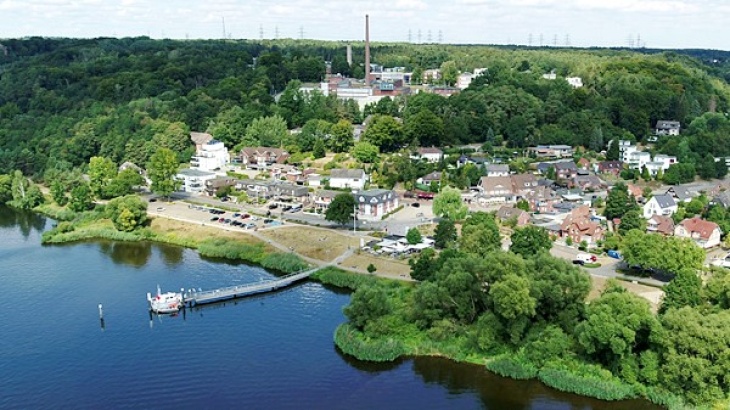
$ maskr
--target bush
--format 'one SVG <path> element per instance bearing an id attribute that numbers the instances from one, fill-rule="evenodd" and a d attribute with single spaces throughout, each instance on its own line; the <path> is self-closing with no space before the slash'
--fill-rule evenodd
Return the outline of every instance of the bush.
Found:
<path id="1" fill-rule="evenodd" d="M 66 233 L 74 231 L 75 229 L 74 225 L 70 222 L 65 221 L 58 224 L 59 225 L 55 228 L 57 229 L 59 233 Z"/>
<path id="2" fill-rule="evenodd" d="M 499 375 L 519 380 L 525 380 L 534 378 L 538 375 L 538 370 L 535 366 L 522 356 L 513 356 L 513 354 L 503 354 L 487 362 L 486 367 L 488 370 Z"/>
<path id="3" fill-rule="evenodd" d="M 546 385 L 561 391 L 597 398 L 603 400 L 622 400 L 636 397 L 636 393 L 633 387 L 621 381 L 599 365 L 583 363 L 572 360 L 549 361 L 538 373 L 538 378 Z"/>
<path id="4" fill-rule="evenodd" d="M 265 256 L 265 253 L 263 244 L 257 244 L 253 245 L 239 242 L 233 240 L 221 238 L 204 239 L 198 246 L 198 250 L 201 255 L 206 257 L 221 258 L 225 258 L 235 260 L 242 260 L 259 264 Z"/>
<path id="5" fill-rule="evenodd" d="M 308 269 L 310 265 L 305 262 L 297 255 L 290 253 L 277 253 L 279 252 L 269 254 L 263 257 L 260 262 L 261 266 L 265 268 L 286 273 L 292 273 Z"/>
<path id="6" fill-rule="evenodd" d="M 361 286 L 367 284 L 372 284 L 377 280 L 372 277 L 346 271 L 333 267 L 327 267 L 314 273 L 311 278 L 325 284 L 348 289 L 355 290 Z"/>
<path id="7" fill-rule="evenodd" d="M 348 324 L 341 324 L 336 330 L 334 336 L 335 343 L 344 353 L 352 356 L 360 360 L 379 362 L 385 362 L 392 361 L 405 354 L 406 350 L 400 341 L 390 338 L 367 338 L 353 327 Z"/>

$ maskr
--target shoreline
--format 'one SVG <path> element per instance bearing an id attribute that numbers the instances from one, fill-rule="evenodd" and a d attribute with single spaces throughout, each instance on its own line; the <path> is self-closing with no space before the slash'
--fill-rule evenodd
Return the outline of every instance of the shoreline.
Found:
<path id="1" fill-rule="evenodd" d="M 288 253 L 293 254 L 308 263 L 312 263 L 321 268 L 310 278 L 322 284 L 355 291 L 362 284 L 378 281 L 394 281 L 403 286 L 409 286 L 414 281 L 380 275 L 363 273 L 338 266 L 335 262 L 345 254 L 328 263 L 293 252 L 282 245 L 266 238 L 257 232 L 236 230 L 223 226 L 200 224 L 193 220 L 150 212 L 149 225 L 141 230 L 129 233 L 117 231 L 108 220 L 97 220 L 81 225 L 75 235 L 60 233 L 53 236 L 55 240 L 43 243 L 56 244 L 71 243 L 77 241 L 99 239 L 127 241 L 148 241 L 184 247 L 197 250 L 202 256 L 210 256 L 200 251 L 201 244 L 207 240 L 217 240 L 234 242 L 259 249 L 256 258 L 230 258 L 272 269 L 260 263 L 262 258 Z M 362 339 L 362 333 L 350 328 L 349 322 L 343 322 L 337 328 L 333 336 L 333 341 L 337 347 L 345 353 L 359 360 L 376 362 L 381 361 L 387 362 L 403 358 L 419 356 L 442 357 L 456 362 L 484 366 L 484 370 L 494 374 L 516 380 L 534 379 L 554 389 L 582 396 L 603 399 L 592 395 L 569 389 L 562 389 L 545 382 L 536 372 L 525 377 L 520 377 L 516 374 L 503 374 L 488 368 L 489 362 L 502 359 L 503 354 L 492 357 L 483 355 L 461 354 L 456 346 L 452 349 L 440 342 L 421 340 L 426 334 L 419 334 L 415 340 L 405 341 L 398 337 L 388 339 L 389 345 L 385 348 L 390 351 L 386 360 L 370 357 L 364 353 L 370 341 L 356 344 L 361 349 L 353 349 L 353 345 L 344 343 L 344 338 L 338 334 L 346 332 Z M 211 232 L 211 236 L 201 239 L 187 233 L 176 224 L 193 228 L 193 234 L 201 229 Z M 635 388 L 630 386 L 634 393 L 618 400 L 641 398 L 662 406 L 649 398 L 652 394 L 638 394 Z M 41 209 L 33 210 L 54 220 L 54 215 Z M 573 378 L 580 379 L 580 374 L 573 374 Z"/>

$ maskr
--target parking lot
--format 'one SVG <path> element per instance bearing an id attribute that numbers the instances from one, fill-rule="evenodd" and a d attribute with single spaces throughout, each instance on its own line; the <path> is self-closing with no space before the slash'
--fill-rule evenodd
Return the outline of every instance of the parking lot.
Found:
<path id="1" fill-rule="evenodd" d="M 198 224 L 205 226 L 218 226 L 225 229 L 232 230 L 258 230 L 283 224 L 279 219 L 263 217 L 240 211 L 236 212 L 215 207 L 189 204 L 181 202 L 165 202 L 163 203 L 159 202 L 151 202 L 148 207 L 148 213 L 152 215 L 157 215 L 172 216 L 176 219 Z"/>

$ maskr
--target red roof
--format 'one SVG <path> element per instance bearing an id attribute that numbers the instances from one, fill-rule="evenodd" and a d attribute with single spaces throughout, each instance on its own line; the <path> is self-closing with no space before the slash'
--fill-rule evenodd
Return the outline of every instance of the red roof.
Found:
<path id="1" fill-rule="evenodd" d="M 716 223 L 709 221 L 704 220 L 697 216 L 690 219 L 686 219 L 681 222 L 680 225 L 681 226 L 691 234 L 698 233 L 702 239 L 707 240 L 709 239 L 715 229 L 719 229 L 719 227 Z"/>

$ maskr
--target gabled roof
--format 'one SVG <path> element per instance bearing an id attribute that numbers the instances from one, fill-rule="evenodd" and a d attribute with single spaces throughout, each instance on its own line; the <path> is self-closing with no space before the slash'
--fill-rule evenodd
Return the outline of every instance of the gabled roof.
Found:
<path id="1" fill-rule="evenodd" d="M 578 169 L 577 168 L 576 164 L 572 161 L 561 161 L 556 163 L 555 164 L 556 170 L 570 170 L 574 171 Z"/>
<path id="2" fill-rule="evenodd" d="M 332 169 L 330 173 L 330 179 L 336 178 L 347 179 L 359 179 L 364 177 L 365 173 L 363 169 Z"/>
<path id="3" fill-rule="evenodd" d="M 709 239 L 715 229 L 719 229 L 719 227 L 716 223 L 702 219 L 697 216 L 692 218 L 681 221 L 679 225 L 681 226 L 690 233 L 690 235 L 697 233 L 702 239 L 707 240 Z"/>
<path id="4" fill-rule="evenodd" d="M 356 202 L 381 203 L 391 199 L 397 198 L 397 194 L 393 190 L 377 189 L 373 189 L 365 191 L 360 191 L 353 194 Z"/>
<path id="5" fill-rule="evenodd" d="M 430 180 L 431 181 L 438 181 L 441 179 L 442 175 L 442 173 L 437 171 L 434 171 L 422 177 L 422 180 L 426 181 Z"/>
<path id="6" fill-rule="evenodd" d="M 680 122 L 678 121 L 659 120 L 656 125 L 656 129 L 679 129 L 680 127 Z"/>
<path id="7" fill-rule="evenodd" d="M 494 172 L 505 173 L 509 174 L 509 166 L 506 164 L 489 164 L 485 166 L 487 172 Z"/>
<path id="8" fill-rule="evenodd" d="M 529 188 L 534 189 L 538 185 L 536 176 L 534 174 L 525 173 L 521 174 L 515 174 L 510 176 L 515 190 L 520 190 Z"/>
<path id="9" fill-rule="evenodd" d="M 599 171 L 615 170 L 619 170 L 623 169 L 623 162 L 619 161 L 603 161 L 598 164 L 598 167 Z"/>
<path id="10" fill-rule="evenodd" d="M 658 205 L 661 209 L 668 209 L 668 208 L 676 206 L 676 202 L 675 202 L 673 197 L 669 195 L 665 194 L 661 194 L 659 195 L 655 195 L 652 199 L 656 200 L 656 201 Z"/>
<path id="11" fill-rule="evenodd" d="M 678 199 L 683 201 L 687 199 L 691 199 L 693 196 L 686 187 L 679 185 L 671 187 L 667 190 L 666 194 L 671 194 Z"/>
<path id="12" fill-rule="evenodd" d="M 498 190 L 505 190 L 513 193 L 513 188 L 512 179 L 506 176 L 490 177 L 485 177 L 480 178 L 479 186 L 486 192 Z"/>
<path id="13" fill-rule="evenodd" d="M 509 206 L 501 206 L 497 212 L 497 217 L 503 220 L 509 219 L 513 217 L 518 218 L 524 214 L 525 215 L 530 216 L 524 210 L 516 208 Z"/>
<path id="14" fill-rule="evenodd" d="M 672 235 L 674 231 L 674 223 L 672 218 L 666 216 L 660 215 L 653 215 L 648 222 L 648 230 L 654 230 L 665 235 Z M 649 229 L 652 225 L 656 225 L 654 229 Z"/>

